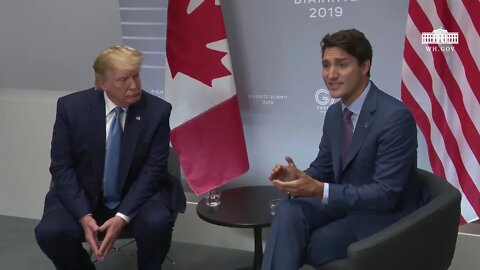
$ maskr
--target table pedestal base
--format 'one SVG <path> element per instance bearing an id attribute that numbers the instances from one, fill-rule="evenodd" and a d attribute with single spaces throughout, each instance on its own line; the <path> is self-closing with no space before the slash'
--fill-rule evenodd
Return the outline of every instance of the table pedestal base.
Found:
<path id="1" fill-rule="evenodd" d="M 263 258 L 263 254 L 262 237 L 262 228 L 260 227 L 254 227 L 254 252 L 253 269 L 256 270 L 260 270 Z"/>

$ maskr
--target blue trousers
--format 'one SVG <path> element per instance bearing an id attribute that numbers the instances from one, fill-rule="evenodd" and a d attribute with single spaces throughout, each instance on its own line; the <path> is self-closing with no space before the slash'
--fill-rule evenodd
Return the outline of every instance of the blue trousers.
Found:
<path id="1" fill-rule="evenodd" d="M 322 203 L 320 199 L 309 197 L 301 197 L 303 198 L 286 199 L 279 205 L 273 218 L 264 254 L 262 265 L 262 270 L 289 270 L 298 269 L 304 264 L 320 265 L 334 260 L 346 257 L 346 253 L 347 247 L 358 239 L 353 229 L 355 225 L 355 219 L 334 209 L 330 209 Z"/>
<path id="2" fill-rule="evenodd" d="M 83 247 L 81 243 L 84 239 L 84 232 L 79 222 L 64 208 L 60 207 L 44 213 L 42 219 L 35 229 L 35 233 L 37 241 L 41 249 L 50 259 L 58 270 L 84 270 L 95 269 L 94 265 L 91 261 L 90 257 Z M 172 233 L 174 222 L 171 212 L 160 200 L 152 199 L 140 208 L 138 213 L 130 222 L 126 228 L 132 231 L 137 244 L 138 269 L 143 270 L 156 270 L 161 269 L 161 265 L 170 248 Z M 93 214 L 99 226 L 107 219 L 114 215 L 116 211 L 109 211 L 99 208 Z"/>

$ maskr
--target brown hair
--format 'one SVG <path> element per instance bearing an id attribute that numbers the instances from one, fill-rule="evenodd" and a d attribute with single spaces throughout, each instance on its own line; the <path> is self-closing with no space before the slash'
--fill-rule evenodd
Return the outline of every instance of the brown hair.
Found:
<path id="1" fill-rule="evenodd" d="M 366 60 L 370 60 L 370 64 L 372 61 L 372 48 L 370 43 L 363 33 L 355 29 L 349 29 L 345 30 L 341 30 L 335 33 L 331 34 L 326 34 L 321 41 L 322 57 L 326 48 L 337 47 L 345 51 L 349 54 L 356 58 L 359 64 L 363 64 Z M 370 78 L 370 69 L 367 74 Z"/>

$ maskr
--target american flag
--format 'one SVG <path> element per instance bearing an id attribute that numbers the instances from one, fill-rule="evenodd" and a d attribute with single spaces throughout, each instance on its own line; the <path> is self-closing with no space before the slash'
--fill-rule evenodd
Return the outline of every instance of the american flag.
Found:
<path id="1" fill-rule="evenodd" d="M 431 167 L 434 173 L 445 178 L 462 193 L 461 209 L 462 213 L 462 223 L 478 220 L 480 216 L 480 62 L 480 0 L 411 0 L 409 4 L 402 73 L 401 97 L 413 113 L 419 127 L 425 138 Z"/>

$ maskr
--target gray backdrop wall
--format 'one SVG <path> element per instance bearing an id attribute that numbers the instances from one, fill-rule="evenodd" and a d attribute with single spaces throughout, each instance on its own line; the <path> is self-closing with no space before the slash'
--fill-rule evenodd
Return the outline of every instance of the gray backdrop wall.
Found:
<path id="1" fill-rule="evenodd" d="M 331 1 L 279 0 L 244 0 L 240 1 L 223 1 L 222 6 L 229 39 L 233 66 L 244 124 L 251 169 L 247 174 L 227 186 L 254 184 L 269 184 L 265 177 L 275 163 L 282 162 L 285 155 L 291 155 L 303 169 L 316 155 L 326 110 L 335 100 L 331 99 L 321 77 L 321 63 L 320 40 L 327 33 L 349 28 L 357 28 L 364 32 L 370 40 L 374 48 L 372 78 L 378 86 L 394 96 L 399 98 L 405 25 L 407 14 L 408 1 L 355 0 Z M 167 1 L 140 0 L 136 1 L 120 0 L 120 8 L 123 42 L 144 51 L 146 61 L 143 72 L 143 84 L 145 89 L 160 97 L 164 97 L 165 41 Z"/>
<path id="2" fill-rule="evenodd" d="M 302 0 L 271 0 L 263 1 L 224 1 L 223 7 L 229 36 L 232 59 L 240 100 L 251 166 L 250 172 L 246 174 L 238 184 L 253 183 L 269 184 L 265 177 L 275 162 L 284 163 L 283 157 L 288 154 L 296 160 L 296 165 L 305 168 L 316 156 L 323 126 L 324 115 L 328 106 L 332 101 L 326 92 L 321 73 L 321 60 L 320 41 L 325 34 L 348 28 L 356 28 L 363 31 L 372 44 L 374 53 L 371 77 L 378 87 L 398 98 L 400 94 L 401 69 L 405 28 L 408 4 L 407 0 L 308 1 Z M 429 168 L 423 141 L 419 151 L 419 163 L 421 167 Z"/>
<path id="3" fill-rule="evenodd" d="M 332 101 L 324 91 L 325 87 L 321 77 L 321 55 L 319 45 L 322 36 L 329 32 L 355 27 L 363 31 L 371 41 L 374 50 L 372 78 L 378 87 L 399 98 L 402 54 L 408 0 L 388 0 L 312 1 L 288 0 L 230 0 L 223 3 L 223 9 L 242 114 L 251 168 L 249 172 L 228 186 L 269 184 L 265 177 L 275 163 L 283 162 L 283 155 L 292 155 L 299 167 L 305 168 L 316 155 L 326 109 Z M 119 10 L 119 2 L 115 0 L 100 1 L 92 0 L 16 0 L 18 1 L 0 1 L 0 214 L 39 218 L 41 213 L 43 198 L 49 183 L 49 145 L 54 116 L 56 98 L 70 92 L 91 87 L 93 83 L 91 64 L 98 51 L 113 44 L 135 42 L 128 33 L 133 28 L 121 23 L 136 18 L 164 22 L 166 0 L 135 1 L 157 9 L 158 18 L 144 10 L 144 16 L 133 16 L 128 9 Z M 162 96 L 163 86 L 162 55 L 153 53 L 147 58 L 149 67 L 143 71 L 146 89 Z M 423 138 L 419 134 L 419 166 L 429 169 Z M 132 1 L 121 0 L 120 4 L 126 8 Z"/>

